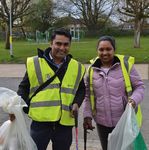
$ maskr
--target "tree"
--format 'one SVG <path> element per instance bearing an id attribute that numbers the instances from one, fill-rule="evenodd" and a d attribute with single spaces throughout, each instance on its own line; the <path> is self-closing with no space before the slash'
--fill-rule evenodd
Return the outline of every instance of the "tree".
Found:
<path id="1" fill-rule="evenodd" d="M 111 14 L 112 14 L 113 8 L 115 6 L 116 2 L 116 0 L 108 0 L 110 1 L 105 0 L 66 0 L 62 8 L 65 12 L 70 12 L 68 13 L 78 18 L 80 18 L 80 20 L 83 20 L 83 24 L 87 27 L 88 31 L 90 31 L 90 33 L 93 33 L 98 30 L 102 27 L 103 27 L 106 22 Z M 66 1 L 67 1 L 67 5 L 66 6 Z M 102 24 L 99 23 L 103 22 L 102 23 Z"/>
<path id="2" fill-rule="evenodd" d="M 44 32 L 50 28 L 51 26 L 52 28 L 53 23 L 55 20 L 54 14 L 53 12 L 54 8 L 54 4 L 52 0 L 39 0 L 38 2 L 33 5 L 32 6 L 32 13 L 24 18 L 24 23 L 26 26 L 30 26 L 31 27 L 33 31 L 40 30 L 38 31 Z"/>
<path id="3" fill-rule="evenodd" d="M 145 19 L 149 17 L 149 1 L 147 0 L 126 0 L 124 3 L 124 1 L 120 3 L 118 11 L 122 14 L 128 16 L 129 18 L 129 22 L 130 20 L 134 22 L 134 48 L 139 48 L 140 46 L 140 36 L 144 20 Z M 127 20 L 122 20 L 125 21 Z"/>
<path id="4" fill-rule="evenodd" d="M 0 19 L 3 20 L 3 21 L 6 25 L 6 30 L 7 28 L 6 35 L 6 39 L 5 48 L 8 49 L 9 49 L 10 45 L 9 41 L 10 31 L 9 25 L 10 23 L 10 6 L 11 8 L 12 23 L 12 27 L 14 27 L 14 25 L 15 21 L 20 19 L 20 18 L 29 14 L 30 13 L 29 9 L 30 11 L 31 0 L 0 0 Z"/>
<path id="5" fill-rule="evenodd" d="M 71 17 L 71 15 L 67 15 L 69 16 L 60 17 L 55 20 L 57 21 L 55 21 L 53 26 L 56 28 L 66 27 L 70 25 L 71 24 L 75 24 L 75 20 L 74 22 L 75 18 Z"/>

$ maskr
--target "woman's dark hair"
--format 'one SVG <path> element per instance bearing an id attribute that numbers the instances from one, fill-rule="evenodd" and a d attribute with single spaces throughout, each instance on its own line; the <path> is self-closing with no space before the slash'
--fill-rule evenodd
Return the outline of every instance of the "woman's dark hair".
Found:
<path id="1" fill-rule="evenodd" d="M 99 43 L 102 41 L 109 41 L 111 44 L 114 50 L 116 50 L 116 46 L 114 37 L 106 35 L 107 36 L 104 36 L 100 37 L 98 41 L 97 46 L 98 48 Z"/>
<path id="2" fill-rule="evenodd" d="M 69 38 L 70 42 L 71 42 L 72 37 L 69 30 L 64 28 L 61 28 L 54 30 L 51 36 L 51 41 L 53 41 L 55 39 L 56 35 L 63 35 Z"/>

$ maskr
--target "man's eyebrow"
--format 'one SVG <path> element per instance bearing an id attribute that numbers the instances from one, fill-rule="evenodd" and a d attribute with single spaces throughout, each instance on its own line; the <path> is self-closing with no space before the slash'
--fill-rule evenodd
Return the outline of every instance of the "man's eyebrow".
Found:
<path id="1" fill-rule="evenodd" d="M 69 44 L 71 42 L 65 42 L 57 41 L 54 43 L 61 44 Z"/>

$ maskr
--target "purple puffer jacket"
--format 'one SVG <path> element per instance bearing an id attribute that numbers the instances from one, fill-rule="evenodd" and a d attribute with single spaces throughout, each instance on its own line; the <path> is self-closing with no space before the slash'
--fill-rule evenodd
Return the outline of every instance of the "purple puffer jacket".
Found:
<path id="1" fill-rule="evenodd" d="M 94 117 L 95 123 L 103 125 L 109 127 L 115 127 L 125 109 L 125 107 L 127 103 L 127 98 L 125 90 L 125 85 L 123 76 L 120 64 L 119 62 L 116 62 L 110 69 L 107 74 L 100 68 L 98 67 L 93 67 L 94 72 L 93 73 L 93 89 L 95 97 L 96 105 L 96 114 Z M 135 101 L 137 105 L 143 100 L 144 92 L 144 84 L 141 79 L 137 72 L 133 66 L 130 73 L 130 77 L 133 89 L 133 92 L 130 98 L 134 100 Z M 89 97 L 89 88 L 88 77 L 87 75 L 85 79 L 86 85 L 86 96 L 85 96 L 83 112 L 84 118 L 87 117 L 92 117 L 91 107 Z"/>

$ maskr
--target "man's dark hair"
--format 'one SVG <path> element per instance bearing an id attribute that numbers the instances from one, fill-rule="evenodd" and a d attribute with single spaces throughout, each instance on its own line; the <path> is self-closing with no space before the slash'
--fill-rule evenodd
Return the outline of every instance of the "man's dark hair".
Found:
<path id="1" fill-rule="evenodd" d="M 61 28 L 54 30 L 51 36 L 51 41 L 53 41 L 55 39 L 56 35 L 63 35 L 69 38 L 70 42 L 71 42 L 72 37 L 69 30 L 64 28 Z"/>

